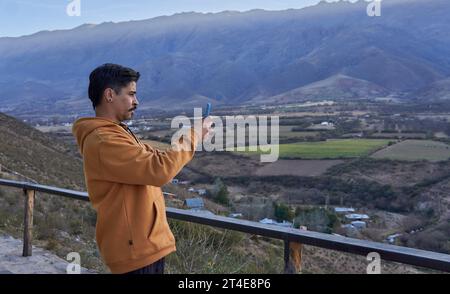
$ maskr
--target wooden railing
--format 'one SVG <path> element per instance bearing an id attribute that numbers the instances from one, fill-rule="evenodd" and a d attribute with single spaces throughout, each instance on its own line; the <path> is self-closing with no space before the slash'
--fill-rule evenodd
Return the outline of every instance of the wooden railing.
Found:
<path id="1" fill-rule="evenodd" d="M 191 211 L 173 208 L 167 208 L 166 214 L 169 218 L 237 231 L 283 240 L 285 245 L 284 256 L 285 266 L 284 273 L 297 273 L 301 271 L 302 244 L 366 256 L 372 252 L 378 253 L 382 259 L 441 271 L 450 272 L 450 255 L 428 251 L 351 238 L 303 230 L 267 225 L 255 222 L 213 215 L 204 215 Z M 31 183 L 0 179 L 0 186 L 8 186 L 23 189 L 25 197 L 23 256 L 30 256 L 32 252 L 32 242 L 33 212 L 35 197 L 37 191 L 84 201 L 89 201 L 88 193 Z"/>

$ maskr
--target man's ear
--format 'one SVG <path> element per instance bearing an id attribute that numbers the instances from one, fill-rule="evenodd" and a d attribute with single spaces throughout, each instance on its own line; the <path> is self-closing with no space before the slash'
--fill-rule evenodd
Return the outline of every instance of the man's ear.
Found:
<path id="1" fill-rule="evenodd" d="M 114 95 L 112 94 L 114 94 L 114 90 L 111 88 L 106 88 L 104 91 L 104 96 L 103 96 L 107 103 L 111 103 L 113 100 Z"/>

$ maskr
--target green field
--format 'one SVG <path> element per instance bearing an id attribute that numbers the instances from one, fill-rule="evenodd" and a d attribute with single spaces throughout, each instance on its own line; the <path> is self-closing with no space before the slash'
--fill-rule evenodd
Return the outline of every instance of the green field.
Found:
<path id="1" fill-rule="evenodd" d="M 373 158 L 379 158 L 396 160 L 413 161 L 426 160 L 435 162 L 440 161 L 446 160 L 450 158 L 450 145 L 445 144 L 445 143 L 428 140 L 406 140 L 399 143 L 384 149 L 377 152 L 372 155 Z"/>
<path id="2" fill-rule="evenodd" d="M 303 159 L 325 159 L 348 158 L 361 157 L 359 156 L 369 155 L 370 153 L 388 145 L 391 140 L 375 139 L 334 139 L 330 140 L 317 142 L 308 142 L 285 144 L 280 144 L 280 151 L 279 156 L 280 158 Z M 260 153 L 260 151 L 255 152 L 244 152 L 250 154 Z"/>

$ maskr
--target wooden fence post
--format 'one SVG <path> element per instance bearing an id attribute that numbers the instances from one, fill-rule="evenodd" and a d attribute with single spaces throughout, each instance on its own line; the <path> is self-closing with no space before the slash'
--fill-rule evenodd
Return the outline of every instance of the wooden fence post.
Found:
<path id="1" fill-rule="evenodd" d="M 302 247 L 302 244 L 294 242 L 285 241 L 285 247 L 284 256 L 285 264 L 284 273 L 287 274 L 297 274 L 301 272 Z"/>
<path id="2" fill-rule="evenodd" d="M 32 255 L 32 240 L 33 218 L 34 203 L 35 195 L 35 190 L 30 190 L 24 189 L 25 198 L 24 221 L 24 227 L 23 250 L 23 255 L 24 257 Z"/>
<path id="3" fill-rule="evenodd" d="M 299 243 L 293 242 L 285 241 L 284 252 L 284 258 L 285 264 L 284 273 L 287 274 L 297 274 L 301 273 L 302 269 L 302 253 L 303 245 Z M 305 230 L 307 230 L 307 228 L 301 225 L 300 229 Z"/>

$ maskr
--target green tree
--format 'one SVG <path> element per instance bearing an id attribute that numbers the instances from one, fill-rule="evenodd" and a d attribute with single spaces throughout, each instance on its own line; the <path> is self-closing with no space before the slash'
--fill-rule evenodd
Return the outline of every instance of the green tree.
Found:
<path id="1" fill-rule="evenodd" d="M 292 221 L 294 215 L 289 206 L 283 203 L 277 204 L 279 203 L 274 202 L 274 215 L 277 221 L 280 222 L 284 220 L 291 221 Z"/>
<path id="2" fill-rule="evenodd" d="M 215 201 L 221 204 L 228 205 L 229 205 L 229 197 L 228 199 L 229 193 L 227 187 L 220 178 L 217 178 L 214 183 L 214 185 L 213 196 Z"/>

